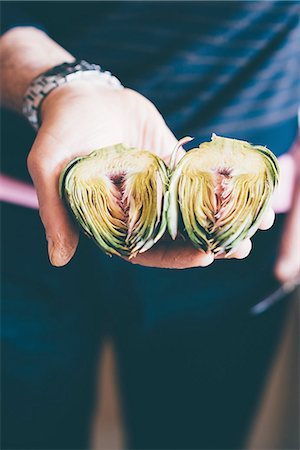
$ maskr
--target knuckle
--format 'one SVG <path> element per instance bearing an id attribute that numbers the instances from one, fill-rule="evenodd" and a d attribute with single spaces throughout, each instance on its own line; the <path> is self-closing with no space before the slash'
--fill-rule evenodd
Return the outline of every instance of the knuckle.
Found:
<path id="1" fill-rule="evenodd" d="M 124 95 L 126 99 L 130 99 L 138 105 L 138 106 L 143 108 L 150 112 L 155 113 L 160 114 L 154 104 L 147 98 L 141 94 L 136 91 L 129 89 L 124 89 Z"/>
<path id="2" fill-rule="evenodd" d="M 30 175 L 34 170 L 35 165 L 36 167 L 36 160 L 35 155 L 33 151 L 34 150 L 31 150 L 28 155 L 27 158 L 27 167 L 29 171 Z"/>
<path id="3" fill-rule="evenodd" d="M 27 167 L 30 174 L 33 180 L 38 177 L 39 179 L 42 178 L 47 178 L 47 174 L 51 172 L 52 162 L 46 157 L 42 153 L 38 148 L 33 147 L 29 153 L 27 157 Z"/>
<path id="4" fill-rule="evenodd" d="M 42 160 L 35 147 L 33 147 L 29 153 L 27 159 L 27 166 L 30 174 L 34 173 L 39 172 L 42 167 Z"/>

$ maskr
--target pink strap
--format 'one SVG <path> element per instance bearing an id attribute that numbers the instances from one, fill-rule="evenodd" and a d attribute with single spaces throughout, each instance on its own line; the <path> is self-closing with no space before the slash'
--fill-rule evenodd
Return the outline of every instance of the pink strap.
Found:
<path id="1" fill-rule="evenodd" d="M 291 208 L 293 193 L 294 186 L 296 177 L 296 171 L 294 158 L 288 152 L 278 158 L 280 167 L 280 178 L 278 186 L 275 191 L 273 197 L 272 202 L 272 206 L 276 214 L 277 213 L 283 213 L 287 212 Z"/>
<path id="2" fill-rule="evenodd" d="M 5 175 L 0 174 L 0 200 L 6 202 L 29 208 L 34 209 L 38 209 L 38 202 L 36 192 L 33 186 Z"/>
<path id="3" fill-rule="evenodd" d="M 272 205 L 276 213 L 282 213 L 286 212 L 290 209 L 291 205 L 294 182 L 295 182 L 295 165 L 294 160 L 291 154 L 287 153 L 278 158 L 281 170 L 281 173 L 279 185 L 274 194 Z M 27 208 L 38 209 L 38 202 L 36 192 L 33 186 L 12 178 L 5 175 L 0 175 L 0 200 L 6 202 L 16 204 Z"/>

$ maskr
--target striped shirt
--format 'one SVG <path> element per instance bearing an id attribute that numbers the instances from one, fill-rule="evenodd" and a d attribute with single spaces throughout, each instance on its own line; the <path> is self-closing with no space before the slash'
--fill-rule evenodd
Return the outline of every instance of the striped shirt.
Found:
<path id="1" fill-rule="evenodd" d="M 299 2 L 293 2 L 96 2 L 75 2 L 36 2 L 4 3 L 2 10 L 3 29 L 16 25 L 34 24 L 45 29 L 51 36 L 78 58 L 98 63 L 118 76 L 125 85 L 135 89 L 152 100 L 159 109 L 178 138 L 188 134 L 196 136 L 199 141 L 209 139 L 212 132 L 248 140 L 254 143 L 268 146 L 278 155 L 285 153 L 294 141 L 297 131 L 297 111 L 300 101 Z M 245 310 L 278 286 L 272 272 L 281 231 L 279 226 L 269 233 L 258 235 L 254 251 L 243 261 L 219 261 L 204 270 L 175 271 L 151 269 L 136 266 L 125 269 L 135 271 L 133 292 L 142 303 L 148 328 L 189 317 L 199 326 L 198 318 L 202 316 L 209 325 L 208 318 L 218 316 L 222 317 Z M 23 134 L 29 133 L 29 126 L 16 117 L 6 121 L 3 127 L 7 141 L 2 148 L 17 148 L 18 152 L 5 152 L 4 172 L 22 177 L 26 164 L 26 155 L 29 149 L 21 148 L 15 129 L 21 126 Z M 258 275 L 253 283 L 253 273 Z"/>
<path id="2" fill-rule="evenodd" d="M 208 140 L 212 132 L 222 135 L 244 139 L 270 147 L 277 155 L 287 152 L 297 132 L 297 112 L 300 102 L 300 3 L 287 1 L 177 2 L 39 2 L 11 2 L 4 4 L 4 28 L 10 20 L 13 24 L 36 23 L 77 57 L 98 63 L 118 76 L 125 85 L 138 91 L 151 99 L 161 112 L 172 130 L 178 138 L 186 134 L 196 136 L 199 141 Z M 14 16 L 8 9 L 13 7 L 18 13 Z"/>

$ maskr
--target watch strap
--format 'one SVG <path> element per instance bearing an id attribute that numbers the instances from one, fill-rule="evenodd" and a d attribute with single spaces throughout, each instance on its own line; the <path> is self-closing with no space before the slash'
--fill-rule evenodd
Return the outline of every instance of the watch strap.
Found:
<path id="1" fill-rule="evenodd" d="M 24 97 L 22 111 L 25 116 L 36 131 L 40 125 L 40 109 L 42 102 L 48 94 L 56 88 L 67 83 L 80 79 L 88 79 L 97 76 L 102 80 L 104 86 L 116 89 L 121 89 L 123 87 L 119 80 L 108 71 L 103 71 L 99 65 L 89 63 L 83 60 L 70 63 L 64 63 L 54 67 L 34 78 L 27 90 Z"/>

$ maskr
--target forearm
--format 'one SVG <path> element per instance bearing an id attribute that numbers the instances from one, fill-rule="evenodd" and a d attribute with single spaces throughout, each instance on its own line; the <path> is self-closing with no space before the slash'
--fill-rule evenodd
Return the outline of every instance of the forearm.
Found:
<path id="1" fill-rule="evenodd" d="M 32 79 L 52 67 L 66 62 L 70 62 L 74 61 L 74 57 L 49 37 L 42 31 L 32 27 L 17 27 L 8 31 L 0 38 L 1 68 L 1 105 L 13 110 L 20 112 L 22 107 L 22 99 Z"/>

